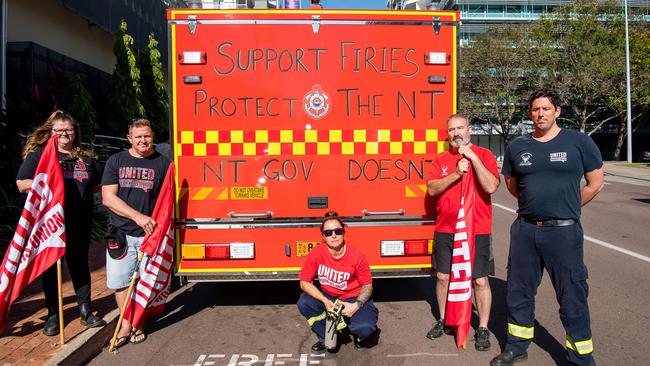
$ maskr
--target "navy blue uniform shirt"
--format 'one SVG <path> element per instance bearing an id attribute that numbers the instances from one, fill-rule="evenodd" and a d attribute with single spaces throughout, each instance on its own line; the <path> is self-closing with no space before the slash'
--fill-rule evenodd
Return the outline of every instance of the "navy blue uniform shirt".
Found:
<path id="1" fill-rule="evenodd" d="M 579 220 L 581 211 L 580 182 L 585 173 L 599 168 L 603 165 L 600 151 L 590 137 L 580 132 L 562 129 L 556 137 L 546 142 L 540 142 L 534 139 L 531 134 L 520 137 L 511 142 L 505 152 L 502 170 L 502 175 L 516 178 L 518 185 L 518 213 L 525 218 L 538 220 L 557 219 L 570 219 Z"/>

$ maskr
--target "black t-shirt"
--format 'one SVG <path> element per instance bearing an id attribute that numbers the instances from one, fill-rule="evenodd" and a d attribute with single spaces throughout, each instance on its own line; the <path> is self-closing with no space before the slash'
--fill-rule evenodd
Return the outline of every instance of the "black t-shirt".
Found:
<path id="1" fill-rule="evenodd" d="M 68 235 L 72 235 L 83 232 L 89 232 L 93 216 L 93 187 L 100 185 L 102 173 L 100 164 L 92 158 L 84 157 L 75 160 L 68 154 L 59 152 L 58 157 L 61 165 L 65 189 L 64 210 Z M 43 149 L 41 148 L 27 156 L 21 165 L 17 174 L 16 180 L 33 179 L 35 171 L 42 155 Z"/>
<path id="2" fill-rule="evenodd" d="M 505 152 L 502 170 L 502 175 L 516 178 L 518 185 L 518 200 L 519 206 L 518 213 L 526 218 L 542 220 L 549 219 L 579 219 L 581 211 L 580 182 L 585 172 L 589 172 L 601 167 L 603 163 L 600 152 L 591 138 L 583 133 L 562 129 L 556 137 L 546 142 L 540 142 L 534 139 L 530 134 L 517 138 L 511 142 Z"/>
<path id="3" fill-rule="evenodd" d="M 111 156 L 107 161 L 101 183 L 103 185 L 118 185 L 118 197 L 135 210 L 145 215 L 151 216 L 168 168 L 170 163 L 169 159 L 156 152 L 145 158 L 135 158 L 127 151 L 122 151 Z M 144 230 L 131 219 L 110 212 L 110 220 L 113 225 L 131 236 L 144 236 Z"/>

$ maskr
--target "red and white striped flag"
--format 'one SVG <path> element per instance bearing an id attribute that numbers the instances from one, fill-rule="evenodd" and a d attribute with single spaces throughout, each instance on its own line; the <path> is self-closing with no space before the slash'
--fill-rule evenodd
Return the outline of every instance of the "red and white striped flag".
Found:
<path id="1" fill-rule="evenodd" d="M 474 227 L 474 213 L 475 189 L 473 176 L 471 168 L 463 177 L 461 181 L 461 202 L 455 230 L 449 286 L 446 308 L 445 325 L 456 327 L 456 343 L 458 348 L 464 347 L 468 335 L 472 311 L 472 279 L 475 244 Z"/>
<path id="2" fill-rule="evenodd" d="M 66 240 L 64 214 L 64 184 L 61 167 L 58 158 L 58 137 L 55 135 L 50 138 L 38 163 L 30 189 L 13 238 L 5 254 L 0 271 L 0 330 L 5 329 L 9 309 L 14 300 L 20 295 L 21 291 L 65 254 L 65 246 Z"/>
<path id="3" fill-rule="evenodd" d="M 139 250 L 150 257 L 146 266 L 137 283 L 133 294 L 126 306 L 126 311 L 124 316 L 135 329 L 141 329 L 147 317 L 161 314 L 170 292 L 170 282 L 173 260 L 174 238 L 174 181 L 175 171 L 174 164 L 171 163 L 166 175 L 152 215 L 153 220 L 157 223 L 153 233 L 145 237 Z"/>

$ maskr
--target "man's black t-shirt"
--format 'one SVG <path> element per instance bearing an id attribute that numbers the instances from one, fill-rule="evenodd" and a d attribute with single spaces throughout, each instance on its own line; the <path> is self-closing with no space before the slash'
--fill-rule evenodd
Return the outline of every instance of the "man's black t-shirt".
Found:
<path id="1" fill-rule="evenodd" d="M 75 160 L 68 154 L 59 152 L 58 157 L 61 165 L 64 182 L 65 195 L 64 202 L 64 208 L 67 236 L 70 237 L 84 233 L 87 233 L 84 237 L 89 234 L 90 227 L 93 217 L 93 187 L 100 185 L 102 173 L 101 166 L 96 160 L 86 157 L 82 157 Z M 17 174 L 16 180 L 33 179 L 34 174 L 43 152 L 43 148 L 38 150 L 28 155 L 21 165 Z"/>
<path id="2" fill-rule="evenodd" d="M 107 161 L 101 183 L 103 185 L 118 185 L 118 197 L 135 210 L 145 215 L 151 216 L 170 162 L 167 158 L 156 152 L 145 158 L 135 158 L 127 151 L 122 151 L 111 156 Z M 113 225 L 129 235 L 140 237 L 145 235 L 143 229 L 130 219 L 110 212 L 110 220 Z"/>
<path id="3" fill-rule="evenodd" d="M 530 134 L 517 138 L 510 143 L 505 152 L 502 171 L 502 175 L 516 178 L 518 185 L 518 198 L 519 208 L 518 213 L 525 218 L 538 220 L 555 219 L 579 219 L 581 211 L 580 183 L 584 173 L 600 168 L 603 164 L 600 152 L 591 138 L 583 133 L 562 129 L 556 137 L 546 142 L 540 142 L 534 139 Z"/>

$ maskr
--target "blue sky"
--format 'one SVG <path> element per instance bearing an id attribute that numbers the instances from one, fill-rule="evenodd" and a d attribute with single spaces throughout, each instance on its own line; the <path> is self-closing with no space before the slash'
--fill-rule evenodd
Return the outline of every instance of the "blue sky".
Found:
<path id="1" fill-rule="evenodd" d="M 321 4 L 324 8 L 329 9 L 386 9 L 386 0 L 321 0 Z M 301 8 L 307 8 L 310 4 L 310 0 L 301 0 Z"/>

